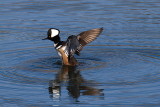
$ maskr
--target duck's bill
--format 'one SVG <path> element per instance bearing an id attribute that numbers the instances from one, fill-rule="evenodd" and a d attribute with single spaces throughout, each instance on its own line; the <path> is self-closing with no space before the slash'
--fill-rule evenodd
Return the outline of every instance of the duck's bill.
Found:
<path id="1" fill-rule="evenodd" d="M 43 38 L 45 39 L 41 39 L 44 40 L 48 40 L 48 38 Z"/>

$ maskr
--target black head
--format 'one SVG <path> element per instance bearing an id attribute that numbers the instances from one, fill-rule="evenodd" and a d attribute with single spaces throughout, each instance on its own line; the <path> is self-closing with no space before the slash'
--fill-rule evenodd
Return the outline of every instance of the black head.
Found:
<path id="1" fill-rule="evenodd" d="M 50 28 L 47 33 L 48 37 L 43 39 L 44 40 L 48 39 L 55 42 L 56 43 L 60 41 L 60 36 L 59 38 L 60 31 L 58 29 L 54 28 Z"/>

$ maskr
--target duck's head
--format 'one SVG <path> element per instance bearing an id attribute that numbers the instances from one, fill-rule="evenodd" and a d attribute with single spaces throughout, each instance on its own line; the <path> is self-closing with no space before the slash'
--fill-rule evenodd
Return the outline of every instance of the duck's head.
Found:
<path id="1" fill-rule="evenodd" d="M 58 29 L 54 28 L 50 28 L 47 33 L 48 36 L 46 36 L 48 37 L 41 40 L 48 40 L 46 39 L 56 42 L 54 43 L 58 43 L 60 40 L 60 36 L 59 38 L 60 31 Z"/>

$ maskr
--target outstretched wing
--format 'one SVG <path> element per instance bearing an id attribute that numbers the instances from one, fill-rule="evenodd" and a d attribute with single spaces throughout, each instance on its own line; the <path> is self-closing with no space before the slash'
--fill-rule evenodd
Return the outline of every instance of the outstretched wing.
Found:
<path id="1" fill-rule="evenodd" d="M 102 28 L 95 28 L 97 29 L 93 29 L 88 31 L 81 32 L 79 35 L 75 36 L 73 35 L 68 37 L 67 41 L 66 42 L 66 47 L 65 51 L 68 55 L 69 60 L 74 54 L 75 54 L 79 55 L 80 53 L 80 52 L 84 46 L 96 39 L 96 37 L 98 37 L 102 31 L 104 29 Z"/>
<path id="2" fill-rule="evenodd" d="M 88 31 L 81 32 L 78 36 L 77 34 L 77 38 L 79 41 L 79 45 L 81 46 L 79 46 L 77 51 L 75 52 L 79 54 L 79 53 L 82 49 L 84 46 L 93 41 L 98 37 L 103 30 L 103 28 L 95 28 L 97 29 L 92 29 Z"/>

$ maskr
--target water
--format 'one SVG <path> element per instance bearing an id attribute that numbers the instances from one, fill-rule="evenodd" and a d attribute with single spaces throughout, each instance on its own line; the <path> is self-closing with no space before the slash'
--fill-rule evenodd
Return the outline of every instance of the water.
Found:
<path id="1" fill-rule="evenodd" d="M 112 0 L 108 1 L 104 0 L 99 1 L 95 0 L 85 0 L 81 1 L 65 0 L 60 1 L 56 0 L 49 1 L 43 0 L 9 0 L 0 2 L 0 60 L 0 107 L 29 107 L 74 106 L 72 107 L 81 106 L 148 106 L 160 106 L 160 70 L 160 34 L 160 4 L 159 0 Z M 77 58 L 80 64 L 77 68 L 61 66 L 60 60 L 56 52 L 53 48 L 53 43 L 49 41 L 42 41 L 41 39 L 45 37 L 47 30 L 51 27 L 57 28 L 61 30 L 61 36 L 64 41 L 69 35 L 77 34 L 83 31 L 88 30 L 93 28 L 104 27 L 104 31 L 98 39 L 87 46 L 83 50 L 80 57 Z"/>

